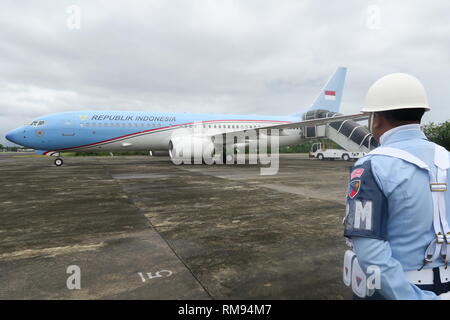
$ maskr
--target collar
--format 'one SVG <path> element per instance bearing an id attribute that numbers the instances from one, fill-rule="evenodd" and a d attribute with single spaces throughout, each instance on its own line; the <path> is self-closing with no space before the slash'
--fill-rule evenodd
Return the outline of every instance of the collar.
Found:
<path id="1" fill-rule="evenodd" d="M 419 131 L 422 136 L 425 137 L 421 130 L 420 129 L 420 125 L 418 124 L 407 124 L 409 125 L 404 125 L 396 127 L 385 132 L 380 138 L 380 145 L 385 145 L 391 140 L 392 136 L 394 136 L 401 132 L 402 134 L 403 136 L 403 132 L 408 133 L 405 131 L 411 131 L 411 132 L 415 131 Z"/>

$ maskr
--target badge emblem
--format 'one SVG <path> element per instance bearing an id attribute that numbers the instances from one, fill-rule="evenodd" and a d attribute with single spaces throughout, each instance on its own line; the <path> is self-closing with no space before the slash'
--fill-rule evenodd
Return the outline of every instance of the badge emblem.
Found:
<path id="1" fill-rule="evenodd" d="M 355 180 L 350 182 L 349 187 L 348 194 L 351 199 L 353 199 L 358 193 L 360 189 L 361 181 L 359 180 Z"/>
<path id="2" fill-rule="evenodd" d="M 350 176 L 350 180 L 354 180 L 352 179 L 357 178 L 361 177 L 364 172 L 364 168 L 358 168 L 352 171 Z"/>

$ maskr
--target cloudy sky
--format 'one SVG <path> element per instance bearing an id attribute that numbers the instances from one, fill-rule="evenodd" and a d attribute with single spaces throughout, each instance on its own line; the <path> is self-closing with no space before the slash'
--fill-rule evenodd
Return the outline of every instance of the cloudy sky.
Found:
<path id="1" fill-rule="evenodd" d="M 450 2 L 446 0 L 421 1 L 413 0 L 382 1 L 258 0 L 214 0 L 40 1 L 16 1 L 2 0 L 0 4 L 0 143 L 5 143 L 4 133 L 41 115 L 61 111 L 95 109 L 214 113 L 289 114 L 308 107 L 328 78 L 339 65 L 349 67 L 341 112 L 357 112 L 363 102 L 367 88 L 378 78 L 391 72 L 408 72 L 419 78 L 427 89 L 432 110 L 424 120 L 439 122 L 450 119 Z"/>

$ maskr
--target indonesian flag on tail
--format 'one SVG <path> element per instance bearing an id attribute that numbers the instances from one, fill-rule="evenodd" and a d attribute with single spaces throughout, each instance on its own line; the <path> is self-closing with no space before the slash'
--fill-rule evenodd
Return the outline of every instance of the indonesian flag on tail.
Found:
<path id="1" fill-rule="evenodd" d="M 336 92 L 331 90 L 326 90 L 324 93 L 326 101 L 327 100 L 335 100 L 336 98 Z"/>

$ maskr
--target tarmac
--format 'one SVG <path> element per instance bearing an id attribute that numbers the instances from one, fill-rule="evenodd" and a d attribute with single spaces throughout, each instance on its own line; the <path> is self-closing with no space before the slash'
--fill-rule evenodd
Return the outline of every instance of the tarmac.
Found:
<path id="1" fill-rule="evenodd" d="M 279 173 L 271 176 L 260 175 L 260 165 L 190 165 L 174 166 L 167 157 L 128 156 L 114 157 L 67 157 L 63 167 L 54 167 L 52 158 L 16 153 L 0 153 L 0 299 L 351 299 L 351 290 L 342 283 L 342 264 L 345 247 L 342 222 L 344 216 L 348 171 L 353 162 L 311 160 L 300 154 L 281 154 Z M 73 274 L 73 265 L 80 271 Z"/>

